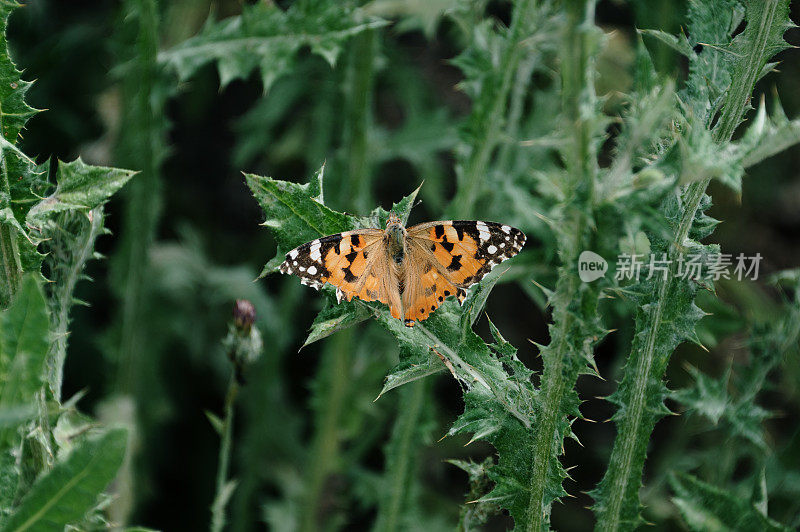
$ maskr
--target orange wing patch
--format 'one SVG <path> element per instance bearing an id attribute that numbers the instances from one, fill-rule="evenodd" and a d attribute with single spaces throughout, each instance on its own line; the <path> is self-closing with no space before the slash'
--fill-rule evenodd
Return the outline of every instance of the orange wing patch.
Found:
<path id="1" fill-rule="evenodd" d="M 381 293 L 380 283 L 370 282 L 369 270 L 371 265 L 380 254 L 380 248 L 382 231 L 375 229 L 365 229 L 331 235 L 304 244 L 289 252 L 280 267 L 280 272 L 298 275 L 302 283 L 318 289 L 326 283 L 337 287 L 337 296 L 340 300 L 344 297 L 349 301 L 353 296 L 368 300 L 383 300 L 385 295 Z M 365 298 L 373 295 L 371 299 Z"/>
<path id="2" fill-rule="evenodd" d="M 409 250 L 409 259 L 406 269 L 403 296 L 404 322 L 408 327 L 413 326 L 415 321 L 422 321 L 428 318 L 444 301 L 449 295 L 455 295 L 461 302 L 467 293 L 455 284 L 445 275 L 437 267 L 424 250 L 412 244 Z"/>
<path id="3" fill-rule="evenodd" d="M 439 266 L 439 271 L 444 274 L 457 286 L 465 288 L 481 280 L 494 266 L 515 255 L 521 250 L 525 242 L 525 235 L 516 228 L 492 222 L 474 221 L 442 221 L 417 225 L 408 230 L 409 238 L 419 243 L 428 250 Z"/>

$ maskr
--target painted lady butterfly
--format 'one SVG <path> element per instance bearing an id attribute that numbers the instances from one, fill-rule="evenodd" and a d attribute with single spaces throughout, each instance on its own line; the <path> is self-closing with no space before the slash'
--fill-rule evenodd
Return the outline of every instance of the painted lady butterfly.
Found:
<path id="1" fill-rule="evenodd" d="M 466 296 L 466 288 L 482 279 L 493 267 L 518 253 L 524 245 L 526 237 L 519 229 L 497 223 L 477 221 L 438 221 L 420 224 L 406 229 L 395 214 L 391 212 L 385 230 L 374 228 L 355 230 L 323 237 L 304 244 L 289 252 L 280 267 L 280 272 L 299 276 L 302 283 L 318 289 L 327 282 L 336 287 L 338 300 L 356 297 L 365 301 L 379 301 L 388 305 L 393 318 L 403 318 L 405 325 L 411 327 L 415 322 L 425 320 L 449 295 L 455 295 L 461 304 Z"/>

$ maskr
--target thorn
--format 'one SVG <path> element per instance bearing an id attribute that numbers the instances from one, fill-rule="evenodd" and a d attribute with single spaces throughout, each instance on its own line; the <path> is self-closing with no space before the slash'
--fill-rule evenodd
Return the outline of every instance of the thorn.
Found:
<path id="1" fill-rule="evenodd" d="M 449 434 L 448 433 L 444 433 L 446 434 L 440 438 L 437 442 L 438 443 L 442 441 L 447 437 L 448 437 Z"/>

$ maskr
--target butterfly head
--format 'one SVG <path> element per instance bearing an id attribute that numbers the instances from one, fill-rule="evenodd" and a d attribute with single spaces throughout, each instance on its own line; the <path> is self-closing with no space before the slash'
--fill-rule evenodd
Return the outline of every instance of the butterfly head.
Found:
<path id="1" fill-rule="evenodd" d="M 397 225 L 401 226 L 403 225 L 401 220 L 394 212 L 390 212 L 388 217 L 387 219 L 386 230 L 388 231 L 392 225 L 393 226 Z"/>
<path id="2" fill-rule="evenodd" d="M 405 253 L 405 241 L 406 231 L 401 220 L 393 211 L 388 218 L 385 233 L 385 237 L 388 251 L 391 258 L 396 264 L 402 263 Z"/>

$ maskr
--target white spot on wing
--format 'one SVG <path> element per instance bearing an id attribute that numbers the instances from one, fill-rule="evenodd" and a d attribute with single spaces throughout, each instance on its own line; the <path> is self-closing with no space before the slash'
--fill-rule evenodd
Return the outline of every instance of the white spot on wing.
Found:
<path id="1" fill-rule="evenodd" d="M 490 245 L 487 249 L 488 253 L 492 254 L 496 253 L 498 249 L 496 246 L 492 245 Z"/>
<path id="2" fill-rule="evenodd" d="M 507 225 L 502 225 L 501 229 L 504 233 L 509 234 L 510 234 L 511 230 L 511 227 Z"/>
<path id="3" fill-rule="evenodd" d="M 320 248 L 321 244 L 320 244 L 319 240 L 315 240 L 311 245 L 309 249 L 310 253 L 310 258 L 315 261 L 320 261 L 321 259 Z"/>
<path id="4" fill-rule="evenodd" d="M 297 257 L 298 253 L 297 249 L 294 249 L 290 251 L 288 255 L 290 259 L 294 260 Z"/>
<path id="5" fill-rule="evenodd" d="M 307 270 L 310 275 L 314 275 L 317 273 L 317 269 L 316 266 L 312 265 Z"/>
<path id="6" fill-rule="evenodd" d="M 482 242 L 490 239 L 490 233 L 487 225 L 483 222 L 479 221 L 476 223 L 476 227 L 479 233 L 479 237 Z"/>

